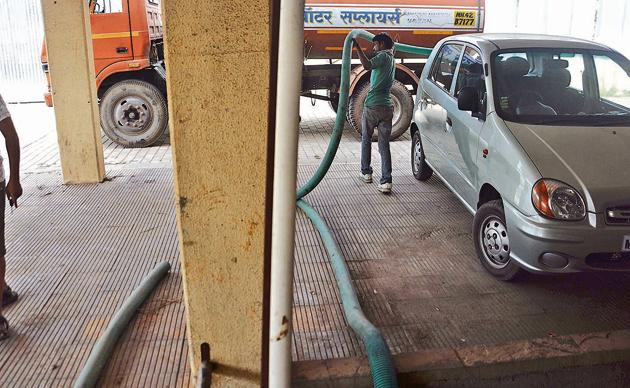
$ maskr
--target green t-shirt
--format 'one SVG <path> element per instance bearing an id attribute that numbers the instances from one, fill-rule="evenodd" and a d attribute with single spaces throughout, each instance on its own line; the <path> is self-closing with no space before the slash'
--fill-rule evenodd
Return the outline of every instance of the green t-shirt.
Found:
<path id="1" fill-rule="evenodd" d="M 392 50 L 384 50 L 378 52 L 370 61 L 372 67 L 370 80 L 371 86 L 364 104 L 367 107 L 386 106 L 390 107 L 393 106 L 392 100 L 390 95 L 390 91 L 392 86 L 395 74 L 395 63 Z"/>

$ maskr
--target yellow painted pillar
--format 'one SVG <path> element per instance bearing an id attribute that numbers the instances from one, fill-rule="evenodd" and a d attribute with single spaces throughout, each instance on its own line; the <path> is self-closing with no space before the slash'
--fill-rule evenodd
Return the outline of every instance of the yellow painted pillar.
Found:
<path id="1" fill-rule="evenodd" d="M 200 344 L 210 344 L 212 361 L 219 365 L 213 376 L 213 387 L 258 386 L 262 384 L 263 335 L 264 276 L 267 244 L 266 225 L 270 218 L 266 210 L 272 196 L 266 197 L 267 186 L 272 184 L 268 175 L 269 105 L 270 63 L 270 6 L 268 1 L 240 0 L 219 0 L 201 3 L 197 0 L 170 0 L 162 2 L 165 28 L 171 140 L 173 147 L 176 193 L 178 200 L 178 224 L 183 267 L 185 304 L 187 312 L 191 367 L 195 377 L 200 363 Z"/>
<path id="2" fill-rule="evenodd" d="M 41 0 L 42 6 L 54 105 L 59 149 L 64 182 L 72 184 L 102 182 L 105 174 L 99 115 L 97 102 L 90 23 L 88 12 L 88 1 L 66 0 Z"/>

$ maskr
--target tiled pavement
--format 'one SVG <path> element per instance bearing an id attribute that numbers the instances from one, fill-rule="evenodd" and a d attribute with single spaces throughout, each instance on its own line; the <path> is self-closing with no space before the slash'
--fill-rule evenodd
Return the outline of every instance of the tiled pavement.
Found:
<path id="1" fill-rule="evenodd" d="M 429 349 L 498 344 L 525 339 L 626 329 L 630 328 L 630 276 L 621 274 L 582 274 L 563 276 L 527 276 L 517 283 L 505 283 L 494 279 L 483 270 L 476 257 L 471 236 L 472 216 L 436 177 L 423 184 L 412 177 L 410 163 L 410 140 L 408 135 L 392 144 L 394 190 L 391 196 L 385 196 L 377 192 L 374 184 L 366 185 L 359 180 L 359 137 L 351 131 L 345 131 L 340 151 L 327 177 L 306 199 L 325 218 L 344 254 L 366 316 L 380 328 L 394 354 L 413 352 Z M 343 318 L 331 268 L 319 236 L 306 217 L 298 211 L 294 318 L 295 326 L 294 360 L 314 360 L 362 356 L 365 352 Z M 304 182 L 310 177 L 319 163 L 334 121 L 332 111 L 323 106 L 318 111 L 303 112 L 300 145 L 299 181 Z M 379 158 L 374 144 L 372 160 L 378 162 Z M 381 168 L 375 163 L 375 173 Z"/>
<path id="2" fill-rule="evenodd" d="M 113 315 L 146 274 L 158 263 L 165 260 L 171 262 L 172 270 L 143 307 L 119 343 L 103 375 L 101 386 L 186 386 L 189 378 L 185 324 L 173 199 L 171 170 L 162 168 L 110 169 L 111 181 L 98 185 L 64 186 L 59 184 L 59 175 L 55 173 L 23 174 L 24 195 L 17 210 L 7 211 L 8 282 L 20 295 L 20 301 L 3 311 L 11 324 L 14 333 L 12 337 L 0 343 L 0 387 L 70 386 L 85 362 L 94 343 Z"/>
<path id="3" fill-rule="evenodd" d="M 22 294 L 22 301 L 5 311 L 16 331 L 16 337 L 0 345 L 0 386 L 37 384 L 49 386 L 69 385 L 101 329 L 139 280 L 157 261 L 170 260 L 175 270 L 152 297 L 130 329 L 107 368 L 102 386 L 182 386 L 189 380 L 173 201 L 168 139 L 161 145 L 141 150 L 122 149 L 104 140 L 109 183 L 72 187 L 61 186 L 54 130 L 45 113 L 28 113 L 42 107 L 30 107 L 15 115 L 23 142 L 25 197 L 19 210 L 7 214 L 9 280 Z M 471 217 L 437 178 L 421 184 L 412 177 L 409 165 L 409 136 L 392 143 L 394 166 L 394 193 L 387 197 L 357 180 L 359 155 L 358 135 L 347 130 L 330 173 L 307 199 L 324 216 L 345 256 L 366 315 L 382 330 L 393 353 L 504 342 L 519 339 L 630 328 L 630 276 L 593 274 L 542 277 L 530 276 L 518 283 L 503 283 L 488 276 L 476 261 L 470 235 Z M 296 241 L 294 340 L 293 356 L 296 361 L 361 356 L 364 350 L 343 319 L 331 268 L 320 238 L 303 214 L 298 211 Z M 320 102 L 313 108 L 303 99 L 299 160 L 299 181 L 304 182 L 320 163 L 335 118 L 329 108 Z"/>
<path id="4" fill-rule="evenodd" d="M 0 387 L 70 386 L 85 362 L 94 343 L 113 315 L 145 275 L 159 262 L 166 260 L 172 264 L 172 270 L 143 307 L 119 343 L 103 374 L 100 386 L 161 387 L 188 386 L 190 378 L 176 228 L 172 184 L 170 145 L 167 137 L 156 146 L 145 149 L 124 149 L 103 138 L 108 181 L 100 185 L 62 186 L 52 110 L 40 104 L 10 106 L 22 144 L 22 183 L 25 191 L 18 210 L 6 210 L 8 262 L 8 283 L 21 294 L 19 302 L 3 311 L 11 323 L 14 335 L 0 344 Z"/>

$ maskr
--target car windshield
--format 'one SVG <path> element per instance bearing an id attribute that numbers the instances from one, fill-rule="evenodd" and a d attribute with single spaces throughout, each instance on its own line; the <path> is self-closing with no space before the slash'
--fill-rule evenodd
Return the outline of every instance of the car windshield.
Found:
<path id="1" fill-rule="evenodd" d="M 630 62 L 624 57 L 614 52 L 566 49 L 520 49 L 522 50 L 501 51 L 494 55 L 492 60 L 495 101 L 497 113 L 504 119 L 508 121 L 543 125 L 630 126 Z"/>

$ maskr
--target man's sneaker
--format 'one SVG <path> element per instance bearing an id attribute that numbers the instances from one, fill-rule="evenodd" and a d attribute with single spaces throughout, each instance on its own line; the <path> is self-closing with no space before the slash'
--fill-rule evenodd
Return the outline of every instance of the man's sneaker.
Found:
<path id="1" fill-rule="evenodd" d="M 2 307 L 8 306 L 9 305 L 15 302 L 18 298 L 18 294 L 14 291 L 8 286 L 7 285 L 2 295 Z"/>
<path id="2" fill-rule="evenodd" d="M 361 180 L 365 183 L 372 183 L 372 174 L 361 174 Z"/>
<path id="3" fill-rule="evenodd" d="M 378 185 L 377 188 L 380 192 L 387 194 L 391 193 L 392 187 L 392 183 L 384 183 Z"/>

